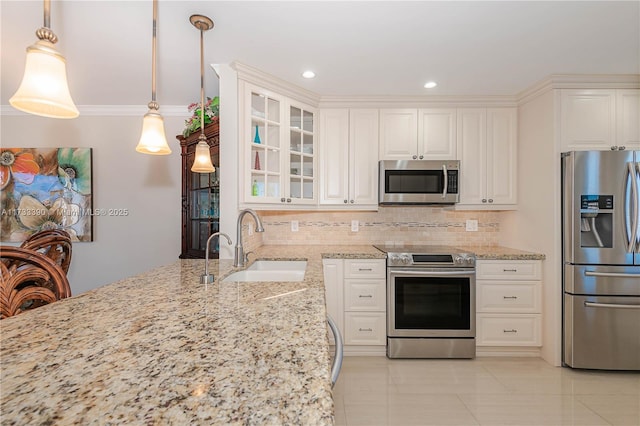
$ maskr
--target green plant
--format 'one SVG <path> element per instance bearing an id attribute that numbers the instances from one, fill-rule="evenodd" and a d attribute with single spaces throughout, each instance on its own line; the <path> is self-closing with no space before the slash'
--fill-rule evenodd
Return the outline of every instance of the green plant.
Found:
<path id="1" fill-rule="evenodd" d="M 200 103 L 193 103 L 188 106 L 188 110 L 193 114 L 189 119 L 185 120 L 185 127 L 182 133 L 184 137 L 186 137 L 198 130 L 201 126 L 201 110 Z M 206 125 L 216 121 L 219 119 L 219 97 L 217 96 L 212 99 L 208 97 L 205 104 L 204 115 L 204 125 Z"/>

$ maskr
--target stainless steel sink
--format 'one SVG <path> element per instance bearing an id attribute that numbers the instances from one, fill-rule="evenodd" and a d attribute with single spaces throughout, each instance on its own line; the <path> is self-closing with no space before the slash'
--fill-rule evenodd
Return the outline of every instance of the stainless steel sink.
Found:
<path id="1" fill-rule="evenodd" d="M 303 281 L 304 279 L 307 261 L 298 261 L 260 260 L 255 262 L 245 270 L 238 271 L 221 280 L 224 282 L 250 282 L 259 281 L 272 282 L 276 281 L 280 282 Z"/>

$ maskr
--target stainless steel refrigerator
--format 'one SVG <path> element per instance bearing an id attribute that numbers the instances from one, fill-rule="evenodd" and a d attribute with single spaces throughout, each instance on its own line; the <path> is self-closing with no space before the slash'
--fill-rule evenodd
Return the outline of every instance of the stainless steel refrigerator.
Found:
<path id="1" fill-rule="evenodd" d="M 563 202 L 563 365 L 575 368 L 615 370 L 640 370 L 640 151 L 577 151 L 562 154 Z"/>

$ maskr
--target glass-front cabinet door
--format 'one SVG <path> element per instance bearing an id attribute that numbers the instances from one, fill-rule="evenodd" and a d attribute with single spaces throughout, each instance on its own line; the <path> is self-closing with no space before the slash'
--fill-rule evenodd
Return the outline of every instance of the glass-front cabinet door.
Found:
<path id="1" fill-rule="evenodd" d="M 280 208 L 286 205 L 313 204 L 317 201 L 316 162 L 316 126 L 315 122 L 316 112 L 311 107 L 296 103 L 283 96 L 245 82 L 244 87 L 245 114 L 244 127 L 241 133 L 245 149 L 245 167 L 248 172 L 244 173 L 245 181 L 242 190 L 244 203 L 276 205 Z"/>
<path id="2" fill-rule="evenodd" d="M 190 219 L 188 223 L 190 236 L 191 234 L 189 250 L 200 251 L 205 251 L 208 237 L 213 233 L 219 231 L 219 211 L 220 207 L 219 198 L 219 181 L 217 175 L 218 169 L 213 173 L 197 173 L 191 172 L 192 176 L 191 179 L 192 187 L 189 194 L 190 198 Z M 218 247 L 213 245 L 218 243 L 212 241 L 211 253 L 217 253 Z"/>
<path id="3" fill-rule="evenodd" d="M 314 112 L 308 110 L 301 106 L 289 105 L 289 181 L 288 179 L 289 196 L 293 202 L 313 202 L 316 198 L 315 169 Z"/>
<path id="4" fill-rule="evenodd" d="M 250 171 L 249 188 L 244 188 L 248 193 L 249 199 L 259 202 L 278 202 L 283 195 L 282 174 L 282 127 L 283 107 L 282 100 L 268 94 L 260 92 L 254 88 L 250 92 L 250 127 L 245 135 L 249 136 L 247 143 L 250 147 L 249 167 Z"/>

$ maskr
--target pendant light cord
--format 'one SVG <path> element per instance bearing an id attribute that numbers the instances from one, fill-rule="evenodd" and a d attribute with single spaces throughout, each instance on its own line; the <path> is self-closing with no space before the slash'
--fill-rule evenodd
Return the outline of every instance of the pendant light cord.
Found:
<path id="1" fill-rule="evenodd" d="M 156 67 L 157 57 L 156 53 L 157 49 L 157 19 L 158 9 L 157 0 L 153 0 L 153 17 L 152 40 L 152 77 L 151 81 L 152 87 L 152 99 L 148 106 L 151 109 L 157 110 L 160 107 L 156 101 Z"/>
<path id="2" fill-rule="evenodd" d="M 200 27 L 200 56 L 201 90 L 201 135 L 199 139 L 206 141 L 206 138 L 204 128 L 204 111 L 205 107 L 204 102 L 204 55 L 203 50 L 204 36 L 204 32 L 202 27 Z"/>

